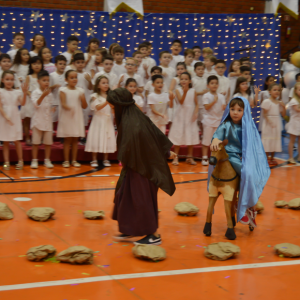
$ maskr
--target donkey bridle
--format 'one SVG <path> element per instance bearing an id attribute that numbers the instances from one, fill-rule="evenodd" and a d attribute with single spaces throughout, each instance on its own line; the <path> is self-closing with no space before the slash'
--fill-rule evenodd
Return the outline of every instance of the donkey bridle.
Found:
<path id="1" fill-rule="evenodd" d="M 233 178 L 229 179 L 223 179 L 215 177 L 213 174 L 210 176 L 214 177 L 212 178 L 218 181 L 227 182 L 233 181 L 238 176 L 237 172 L 236 174 Z M 222 160 L 219 160 L 219 162 L 224 162 L 228 160 L 229 159 L 228 157 Z"/>

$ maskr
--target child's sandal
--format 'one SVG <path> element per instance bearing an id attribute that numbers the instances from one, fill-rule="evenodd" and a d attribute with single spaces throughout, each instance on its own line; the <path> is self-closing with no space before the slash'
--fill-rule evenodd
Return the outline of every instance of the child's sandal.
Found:
<path id="1" fill-rule="evenodd" d="M 172 163 L 174 166 L 178 166 L 179 165 L 178 158 L 179 157 L 177 157 L 173 159 Z"/>
<path id="2" fill-rule="evenodd" d="M 22 170 L 24 166 L 24 165 L 23 161 L 20 161 L 15 165 L 15 169 L 18 170 Z"/>
<path id="3" fill-rule="evenodd" d="M 10 163 L 8 162 L 4 162 L 3 166 L 3 170 L 10 170 Z"/>
<path id="4" fill-rule="evenodd" d="M 188 157 L 186 160 L 186 164 L 187 163 L 191 165 L 197 165 L 197 164 L 192 157 Z"/>

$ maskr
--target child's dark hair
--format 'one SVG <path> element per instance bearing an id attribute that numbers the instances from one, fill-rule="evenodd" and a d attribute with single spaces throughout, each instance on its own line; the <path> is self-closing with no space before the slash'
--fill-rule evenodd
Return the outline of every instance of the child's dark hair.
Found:
<path id="1" fill-rule="evenodd" d="M 215 64 L 220 64 L 218 63 L 225 65 L 225 68 L 227 66 L 225 61 L 222 59 L 217 59 Z"/>
<path id="2" fill-rule="evenodd" d="M 244 82 L 248 82 L 246 78 L 244 77 L 238 77 L 236 83 L 236 85 L 235 89 L 234 94 L 239 93 L 241 93 L 240 88 L 240 84 Z M 251 90 L 249 86 L 248 89 L 247 88 L 246 92 L 249 96 L 251 94 Z"/>
<path id="3" fill-rule="evenodd" d="M 155 71 L 160 71 L 158 72 L 162 73 L 162 68 L 158 66 L 155 66 L 151 68 L 151 73 L 153 73 Z"/>
<path id="4" fill-rule="evenodd" d="M 179 43 L 182 48 L 182 43 L 179 39 L 175 39 L 175 41 L 174 39 L 171 45 L 174 45 L 175 43 Z"/>
<path id="5" fill-rule="evenodd" d="M 115 46 L 117 47 L 114 47 L 112 51 L 114 53 L 112 54 L 120 53 L 124 54 L 124 48 L 120 46 Z"/>
<path id="6" fill-rule="evenodd" d="M 121 46 L 117 43 L 112 43 L 109 47 L 109 52 L 108 50 L 109 54 L 110 56 L 112 53 L 113 48 L 118 47 L 116 46 Z"/>
<path id="7" fill-rule="evenodd" d="M 148 41 L 144 41 L 143 44 L 147 45 L 147 47 L 153 46 L 152 45 L 152 43 Z"/>
<path id="8" fill-rule="evenodd" d="M 35 49 L 34 42 L 37 36 L 39 36 L 43 37 L 44 42 L 43 47 L 46 47 L 46 42 L 45 38 L 42 34 L 38 33 L 34 35 L 32 41 L 31 51 Z"/>
<path id="9" fill-rule="evenodd" d="M 48 47 L 42 47 L 39 52 L 38 55 L 39 56 L 42 58 L 42 53 L 44 49 L 49 49 L 51 53 L 52 53 L 51 49 Z M 52 62 L 52 58 L 51 57 L 50 62 Z"/>
<path id="10" fill-rule="evenodd" d="M 5 86 L 3 82 L 2 81 L 2 80 L 5 76 L 6 74 L 10 74 L 14 76 L 15 76 L 15 73 L 14 72 L 10 70 L 5 70 L 7 71 L 3 71 L 1 78 L 1 83 L 0 88 L 5 88 Z M 14 89 L 14 86 L 13 87 Z"/>
<path id="11" fill-rule="evenodd" d="M 76 36 L 72 35 L 67 38 L 67 43 L 70 43 L 74 41 L 79 42 L 79 40 Z"/>
<path id="12" fill-rule="evenodd" d="M 196 64 L 195 62 L 194 69 L 195 71 L 197 67 L 204 67 L 205 69 L 205 66 L 203 62 L 197 62 Z"/>
<path id="13" fill-rule="evenodd" d="M 249 72 L 251 71 L 250 67 L 246 66 L 240 66 L 240 72 L 242 73 L 246 71 L 250 71 Z"/>
<path id="14" fill-rule="evenodd" d="M 55 63 L 58 63 L 59 61 L 63 61 L 67 62 L 67 60 L 65 56 L 63 55 L 57 55 L 55 58 Z"/>
<path id="15" fill-rule="evenodd" d="M 268 91 L 271 91 L 274 86 L 280 86 L 280 84 L 276 83 L 274 83 L 269 86 L 268 87 Z"/>
<path id="16" fill-rule="evenodd" d="M 159 53 L 159 57 L 160 59 L 163 55 L 164 54 L 169 54 L 170 56 L 170 52 L 168 51 L 162 51 Z"/>
<path id="17" fill-rule="evenodd" d="M 176 66 L 176 71 L 178 66 L 183 66 L 186 70 L 187 68 L 185 62 L 178 62 Z M 176 73 L 176 78 L 178 76 Z"/>
<path id="18" fill-rule="evenodd" d="M 197 49 L 202 50 L 200 46 L 193 46 L 192 49 L 193 50 Z"/>
<path id="19" fill-rule="evenodd" d="M 126 87 L 132 82 L 136 83 L 137 85 L 137 81 L 133 78 L 129 78 L 126 80 L 125 87 Z"/>
<path id="20" fill-rule="evenodd" d="M 219 82 L 218 77 L 215 75 L 210 75 L 207 79 L 207 85 L 213 80 L 217 80 L 217 82 Z"/>
<path id="21" fill-rule="evenodd" d="M 14 39 L 18 36 L 22 36 L 25 40 L 25 35 L 23 33 L 19 32 L 18 32 L 13 35 L 13 39 Z"/>
<path id="22" fill-rule="evenodd" d="M 38 56 L 33 56 L 35 57 L 31 57 L 29 61 L 29 71 L 28 75 L 34 74 L 34 72 L 32 68 L 32 64 L 37 62 L 40 61 L 42 66 L 41 71 L 44 70 L 44 66 L 42 58 Z"/>
<path id="23" fill-rule="evenodd" d="M 97 78 L 95 82 L 94 89 L 94 93 L 100 94 L 101 90 L 100 89 L 98 86 L 101 80 L 103 79 L 107 79 L 109 83 L 109 79 L 104 75 L 102 75 L 98 77 Z M 108 89 L 107 93 L 108 93 L 110 89 Z"/>
<path id="24" fill-rule="evenodd" d="M 138 50 L 140 50 L 142 48 L 148 48 L 148 45 L 144 43 L 143 43 L 138 46 Z"/>
<path id="25" fill-rule="evenodd" d="M 14 59 L 13 64 L 14 65 L 18 65 L 22 64 L 22 59 L 21 55 L 22 51 L 26 50 L 27 52 L 29 51 L 25 48 L 20 48 L 17 52 Z M 29 56 L 29 53 L 28 54 Z"/>
<path id="26" fill-rule="evenodd" d="M 65 74 L 65 79 L 67 80 L 69 76 L 69 74 L 73 72 L 78 73 L 76 71 L 71 69 L 72 70 L 68 70 Z"/>
<path id="27" fill-rule="evenodd" d="M 242 57 L 241 59 L 240 57 L 240 62 L 241 64 L 246 61 L 249 61 L 250 63 L 250 58 L 248 57 Z"/>
<path id="28" fill-rule="evenodd" d="M 193 80 L 192 79 L 191 74 L 188 72 L 184 72 L 179 76 L 181 77 L 183 75 L 187 75 L 188 76 L 190 81 Z M 192 83 L 190 82 L 189 84 L 189 88 L 192 88 Z M 157 75 L 155 76 L 160 76 L 163 77 L 161 75 Z"/>
<path id="29" fill-rule="evenodd" d="M 236 59 L 237 60 L 233 60 L 230 65 L 229 68 L 228 72 L 230 73 L 235 71 L 233 69 L 233 65 L 235 62 L 239 62 L 240 64 L 240 60 Z"/>
<path id="30" fill-rule="evenodd" d="M 93 39 L 90 39 L 88 44 L 87 51 L 85 52 L 89 53 L 90 49 L 90 44 L 93 43 L 97 43 L 99 48 L 100 44 L 100 43 L 99 39 L 95 38 L 91 38 Z"/>
<path id="31" fill-rule="evenodd" d="M 235 106 L 236 104 L 240 106 L 240 107 L 244 109 L 244 102 L 239 98 L 235 98 L 231 100 L 230 103 L 229 108 L 230 106 L 230 108 Z"/>
<path id="32" fill-rule="evenodd" d="M 191 49 L 186 49 L 184 52 L 184 57 L 188 56 L 190 53 L 194 58 L 195 56 L 195 54 L 193 50 Z"/>
<path id="33" fill-rule="evenodd" d="M 79 53 L 75 54 L 73 59 L 73 63 L 79 60 L 85 60 L 84 55 L 83 53 Z"/>
<path id="34" fill-rule="evenodd" d="M 267 83 L 270 78 L 274 78 L 275 80 L 275 77 L 270 75 L 265 78 L 263 90 L 268 90 L 268 86 Z"/>
<path id="35" fill-rule="evenodd" d="M 163 81 L 163 76 L 158 74 L 157 75 L 153 75 L 151 78 L 153 84 L 157 79 L 162 79 Z"/>
<path id="36" fill-rule="evenodd" d="M 143 54 L 139 51 L 140 50 L 136 51 L 132 54 L 132 57 L 135 57 L 136 55 Z"/>
<path id="37" fill-rule="evenodd" d="M 11 58 L 8 54 L 2 53 L 0 56 L 0 63 L 3 59 L 7 59 L 11 60 Z"/>
<path id="38" fill-rule="evenodd" d="M 296 82 L 299 76 L 300 78 L 300 73 L 297 73 L 295 76 Z"/>
<path id="39" fill-rule="evenodd" d="M 114 61 L 113 57 L 110 55 L 108 55 L 103 58 L 103 62 L 106 60 Z"/>
<path id="40" fill-rule="evenodd" d="M 49 72 L 45 70 L 41 70 L 43 71 L 39 72 L 37 76 L 38 80 L 44 77 L 49 77 Z"/>

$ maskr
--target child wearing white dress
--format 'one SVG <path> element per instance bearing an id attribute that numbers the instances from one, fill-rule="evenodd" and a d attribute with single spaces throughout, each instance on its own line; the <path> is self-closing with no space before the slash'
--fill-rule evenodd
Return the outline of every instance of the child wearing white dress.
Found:
<path id="1" fill-rule="evenodd" d="M 45 149 L 45 153 L 44 166 L 48 168 L 53 168 L 53 165 L 50 160 L 51 150 L 51 146 L 53 143 L 53 133 L 52 110 L 52 106 L 54 98 L 52 92 L 51 93 L 49 74 L 47 71 L 41 71 L 38 75 L 38 80 L 39 88 L 33 91 L 31 97 L 34 107 L 34 113 L 31 120 L 32 138 L 32 156 L 31 169 L 38 169 L 38 155 L 39 145 L 43 142 Z"/>
<path id="2" fill-rule="evenodd" d="M 292 99 L 288 104 L 288 106 L 290 114 L 290 119 L 287 125 L 287 131 L 290 135 L 289 148 L 289 158 L 288 162 L 293 164 L 297 163 L 296 162 L 293 157 L 293 152 L 294 144 L 296 140 L 297 137 L 298 139 L 298 149 L 300 149 L 300 82 L 295 83 L 294 92 Z M 298 160 L 300 158 L 298 153 Z"/>
<path id="3" fill-rule="evenodd" d="M 180 88 L 176 89 L 175 93 L 178 103 L 177 108 L 174 114 L 173 123 L 170 130 L 169 137 L 170 140 L 175 146 L 174 152 L 178 155 L 181 145 L 185 145 L 188 146 L 188 153 L 186 163 L 193 165 L 197 165 L 193 158 L 193 146 L 199 144 L 199 129 L 197 124 L 198 112 L 198 103 L 197 94 L 194 88 L 192 88 L 192 82 L 190 73 L 185 72 L 180 75 Z M 175 157 L 172 163 L 174 165 L 178 165 L 178 159 L 179 158 Z"/>
<path id="4" fill-rule="evenodd" d="M 31 117 L 33 116 L 34 110 L 33 102 L 31 100 L 31 95 L 33 91 L 39 87 L 39 85 L 37 79 L 38 73 L 43 70 L 43 63 L 42 59 L 38 56 L 35 56 L 30 59 L 29 74 L 26 78 L 26 83 L 29 87 L 27 100 L 25 105 L 21 108 L 21 116 L 23 120 L 23 124 L 25 137 L 26 145 L 31 145 L 30 136 L 30 125 Z"/>
<path id="5" fill-rule="evenodd" d="M 94 113 L 89 130 L 86 143 L 85 150 L 87 152 L 92 152 L 92 157 L 93 161 L 91 163 L 91 167 L 98 167 L 97 156 L 98 153 L 104 153 L 104 157 L 103 164 L 106 167 L 110 167 L 111 165 L 108 159 L 108 154 L 116 152 L 116 142 L 114 126 L 113 121 L 113 116 L 111 108 L 106 100 L 109 89 L 109 83 L 108 78 L 104 76 L 101 76 L 97 78 L 95 85 L 94 92 L 91 96 L 91 102 L 90 106 Z"/>
<path id="6" fill-rule="evenodd" d="M 230 101 L 233 97 L 236 86 L 236 84 L 237 78 L 241 76 L 240 71 L 240 60 L 233 60 L 231 64 L 230 65 L 228 72 L 229 73 L 228 77 L 230 81 L 230 94 L 229 99 Z"/>
<path id="7" fill-rule="evenodd" d="M 257 104 L 259 91 L 260 91 L 258 87 L 256 85 L 254 88 L 255 95 L 252 94 L 248 84 L 248 80 L 244 77 L 239 77 L 237 80 L 235 89 L 234 93 L 233 98 L 236 97 L 240 96 L 246 98 L 248 101 L 251 107 L 256 107 Z"/>
<path id="8" fill-rule="evenodd" d="M 282 150 L 281 142 L 282 122 L 280 115 L 285 116 L 285 104 L 281 101 L 277 100 L 280 94 L 280 87 L 278 84 L 274 84 L 269 87 L 270 99 L 264 100 L 261 106 L 263 110 L 264 116 L 262 127 L 262 132 L 261 136 L 263 145 L 266 153 L 267 153 L 268 159 L 269 165 L 277 165 L 277 163 L 274 159 L 275 152 L 281 152 Z M 270 156 L 268 156 L 269 152 Z"/>
<path id="9" fill-rule="evenodd" d="M 38 33 L 33 36 L 31 50 L 29 53 L 31 57 L 34 57 L 39 55 L 39 51 L 44 47 L 46 47 L 46 43 L 45 38 L 43 35 Z"/>
<path id="10" fill-rule="evenodd" d="M 107 54 L 107 50 L 103 48 L 100 48 L 95 51 L 95 58 L 94 65 L 92 67 L 90 72 L 92 79 L 94 78 L 96 74 L 102 71 L 103 71 L 103 62 L 104 58 Z"/>
<path id="11" fill-rule="evenodd" d="M 85 67 L 85 71 L 87 72 L 91 72 L 95 64 L 96 52 L 100 45 L 100 41 L 96 38 L 91 38 L 88 44 L 87 51 L 87 53 L 84 53 L 84 57 L 86 65 Z"/>
<path id="12" fill-rule="evenodd" d="M 16 73 L 17 77 L 21 83 L 24 83 L 29 72 L 29 62 L 30 56 L 28 50 L 24 48 L 22 48 L 18 50 L 15 56 L 12 68 L 12 70 Z"/>
<path id="13" fill-rule="evenodd" d="M 54 63 L 52 63 L 52 53 L 51 49 L 47 47 L 43 47 L 39 52 L 39 55 L 37 55 L 43 59 L 44 69 L 45 70 L 50 74 L 56 71 L 56 68 Z"/>
<path id="14" fill-rule="evenodd" d="M 130 91 L 135 101 L 136 106 L 143 112 L 144 106 L 144 101 L 142 97 L 136 94 L 137 90 L 137 83 L 135 79 L 133 78 L 128 78 L 125 84 L 125 88 Z"/>
<path id="15" fill-rule="evenodd" d="M 23 93 L 19 90 L 13 89 L 15 77 L 13 71 L 8 70 L 3 72 L 1 79 L 0 100 L 0 140 L 3 141 L 3 155 L 4 161 L 3 170 L 10 170 L 9 153 L 9 142 L 14 141 L 16 147 L 16 151 L 18 156 L 18 164 L 16 165 L 16 169 L 19 170 L 23 169 L 23 163 L 22 148 L 21 141 L 23 136 L 22 131 L 22 125 L 20 113 L 18 107 L 20 105 L 24 105 L 26 101 L 26 96 L 28 89 L 26 83 L 22 85 L 22 89 Z"/>
<path id="16" fill-rule="evenodd" d="M 173 101 L 174 95 L 173 93 L 169 94 L 163 91 L 164 84 L 162 75 L 153 75 L 152 79 L 154 90 L 154 92 L 148 95 L 148 104 L 150 107 L 150 112 L 149 116 L 152 122 L 165 134 L 166 132 L 166 124 L 168 124 L 168 110 L 167 112 L 168 105 L 171 109 L 173 106 Z"/>
<path id="17" fill-rule="evenodd" d="M 64 160 L 62 166 L 66 168 L 70 167 L 69 157 L 70 151 L 70 145 L 72 145 L 72 165 L 75 167 L 80 167 L 81 165 L 76 161 L 77 157 L 78 143 L 78 137 L 85 137 L 85 131 L 83 111 L 87 106 L 87 103 L 85 97 L 83 88 L 76 87 L 78 79 L 77 78 L 77 72 L 73 70 L 68 70 L 65 75 L 67 86 L 59 89 L 60 100 L 61 104 L 61 108 L 59 114 L 59 119 L 57 131 L 57 137 L 64 138 Z"/>

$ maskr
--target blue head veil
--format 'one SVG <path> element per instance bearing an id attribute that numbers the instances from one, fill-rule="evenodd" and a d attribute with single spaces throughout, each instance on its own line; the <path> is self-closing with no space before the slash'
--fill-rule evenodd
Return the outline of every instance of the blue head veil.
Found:
<path id="1" fill-rule="evenodd" d="M 260 136 L 251 115 L 251 109 L 248 100 L 243 97 L 234 97 L 241 99 L 244 103 L 244 113 L 242 119 L 242 164 L 239 197 L 237 215 L 238 222 L 244 216 L 246 209 L 255 206 L 270 175 L 270 170 L 265 152 L 261 140 Z M 228 104 L 224 112 L 221 122 L 221 124 L 225 121 L 229 114 L 230 110 L 230 104 L 231 100 Z M 210 165 L 208 175 L 208 186 L 212 171 L 214 170 L 214 166 Z"/>

